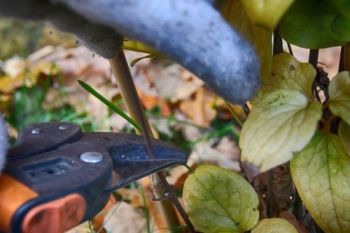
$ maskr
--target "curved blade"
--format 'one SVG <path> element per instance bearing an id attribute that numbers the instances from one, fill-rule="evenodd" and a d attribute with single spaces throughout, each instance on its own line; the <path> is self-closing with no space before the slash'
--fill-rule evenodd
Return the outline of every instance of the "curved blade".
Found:
<path id="1" fill-rule="evenodd" d="M 112 157 L 113 163 L 113 180 L 111 186 L 105 191 L 112 191 L 124 186 L 139 179 L 149 175 L 153 173 L 158 172 L 164 169 L 175 165 L 186 164 L 187 160 L 187 157 L 185 153 L 173 147 L 154 146 L 153 151 L 155 159 L 148 159 L 146 147 L 144 144 L 121 144 L 123 145 L 113 146 L 108 149 Z"/>

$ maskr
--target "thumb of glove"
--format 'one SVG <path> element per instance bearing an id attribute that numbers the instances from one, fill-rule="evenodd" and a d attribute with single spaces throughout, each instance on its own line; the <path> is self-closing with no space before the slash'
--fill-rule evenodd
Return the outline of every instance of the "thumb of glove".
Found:
<path id="1" fill-rule="evenodd" d="M 3 170 L 6 162 L 6 157 L 9 144 L 8 143 L 8 134 L 6 125 L 4 120 L 1 114 L 0 115 L 0 172 Z"/>

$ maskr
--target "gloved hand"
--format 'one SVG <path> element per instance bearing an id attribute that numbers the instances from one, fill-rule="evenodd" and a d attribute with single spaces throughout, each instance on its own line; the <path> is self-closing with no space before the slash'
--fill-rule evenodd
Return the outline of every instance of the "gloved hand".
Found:
<path id="1" fill-rule="evenodd" d="M 61 30 L 72 33 L 79 37 L 86 46 L 105 58 L 111 58 L 122 48 L 123 34 L 129 38 L 140 41 L 152 47 L 171 58 L 185 67 L 202 79 L 214 92 L 228 101 L 235 103 L 242 104 L 254 96 L 259 83 L 259 62 L 255 52 L 251 45 L 243 38 L 222 18 L 220 14 L 212 5 L 214 0 L 85 0 L 0 0 L 0 16 L 21 18 L 35 21 L 42 20 L 48 21 Z M 0 123 L 0 169 L 3 169 L 8 144 L 7 131 L 2 117 Z"/>
<path id="2" fill-rule="evenodd" d="M 140 41 L 154 48 L 185 67 L 203 80 L 211 90 L 228 101 L 239 104 L 243 104 L 254 96 L 259 83 L 259 62 L 252 46 L 243 38 L 223 19 L 218 11 L 212 6 L 213 0 L 95 0 L 0 0 L 0 15 L 10 17 L 16 17 L 33 20 L 46 20 L 62 30 L 74 33 L 79 37 L 92 49 L 98 54 L 107 58 L 112 58 L 121 47 L 122 39 L 121 33 L 131 39 Z"/>
<path id="3" fill-rule="evenodd" d="M 0 113 L 0 172 L 2 171 L 5 165 L 6 161 L 6 157 L 8 146 L 8 135 L 7 128 L 5 122 L 3 118 Z"/>

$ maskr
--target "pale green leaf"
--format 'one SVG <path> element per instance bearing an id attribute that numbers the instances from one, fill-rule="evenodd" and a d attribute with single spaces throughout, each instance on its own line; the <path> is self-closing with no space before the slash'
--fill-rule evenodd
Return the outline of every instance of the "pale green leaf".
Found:
<path id="1" fill-rule="evenodd" d="M 343 121 L 341 121 L 338 128 L 338 132 L 339 138 L 345 150 L 350 157 L 350 126 Z"/>
<path id="2" fill-rule="evenodd" d="M 304 204 L 318 225 L 327 233 L 349 233 L 350 225 L 350 158 L 345 151 L 339 141 L 339 137 L 335 135 L 327 135 L 317 133 L 305 149 L 296 155 L 291 162 L 291 173 L 298 192 Z"/>
<path id="3" fill-rule="evenodd" d="M 307 98 L 298 91 L 288 90 L 279 90 L 269 94 L 253 108 L 243 126 L 242 131 L 240 136 L 241 160 L 251 163 L 263 171 L 267 170 L 290 160 L 295 152 L 302 150 L 312 137 L 316 129 L 317 123 L 321 116 L 322 112 L 322 105 L 318 102 L 308 102 Z"/>
<path id="4" fill-rule="evenodd" d="M 253 229 L 251 233 L 298 233 L 298 232 L 293 225 L 286 220 L 285 219 L 277 218 L 273 218 L 269 219 L 265 219 L 259 222 L 255 228 Z"/>
<path id="5" fill-rule="evenodd" d="M 347 71 L 343 71 L 335 76 L 331 81 L 329 87 L 329 107 L 332 112 L 336 115 L 342 118 L 346 123 L 350 125 L 350 79 L 349 72 Z"/>
<path id="6" fill-rule="evenodd" d="M 216 166 L 208 165 L 200 165 L 187 179 L 184 185 L 183 194 L 186 212 L 188 213 L 190 219 L 194 225 L 197 231 L 208 233 L 237 233 L 249 230 L 257 223 L 259 217 L 258 204 L 258 197 L 254 190 L 248 182 L 238 174 Z"/>
<path id="7" fill-rule="evenodd" d="M 237 30 L 246 38 L 252 43 L 256 50 L 259 56 L 260 62 L 260 76 L 262 77 L 270 75 L 272 56 L 272 30 L 262 27 L 256 24 L 250 20 L 247 14 L 240 1 L 236 0 L 224 0 L 219 7 L 224 18 Z"/>
<path id="8" fill-rule="evenodd" d="M 273 92 L 278 90 L 279 89 L 272 86 L 262 85 L 262 82 L 260 87 L 257 93 L 251 101 L 251 103 L 254 107 L 256 105 L 268 95 Z"/>
<path id="9" fill-rule="evenodd" d="M 252 21 L 258 24 L 269 28 L 273 30 L 283 15 L 288 9 L 295 0 L 242 0 L 241 2 L 245 8 L 248 15 Z"/>

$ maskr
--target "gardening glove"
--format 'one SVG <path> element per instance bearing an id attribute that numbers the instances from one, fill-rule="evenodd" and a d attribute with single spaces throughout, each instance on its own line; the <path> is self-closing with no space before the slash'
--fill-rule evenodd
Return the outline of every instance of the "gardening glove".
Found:
<path id="1" fill-rule="evenodd" d="M 121 47 L 122 41 L 121 34 L 131 39 L 142 42 L 152 47 L 185 67 L 204 81 L 211 90 L 228 101 L 239 104 L 243 104 L 254 96 L 259 84 L 259 62 L 256 54 L 252 46 L 223 19 L 221 15 L 213 6 L 213 0 L 105 0 L 24 0 L 0 0 L 0 16 L 15 17 L 33 20 L 45 20 L 62 30 L 74 33 L 84 41 L 86 45 L 105 58 L 112 58 Z"/>
<path id="2" fill-rule="evenodd" d="M 8 135 L 7 128 L 5 122 L 3 118 L 0 113 L 0 174 L 3 169 L 5 165 L 6 160 L 6 156 L 8 147 Z"/>

